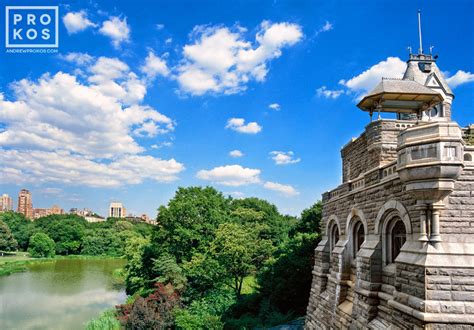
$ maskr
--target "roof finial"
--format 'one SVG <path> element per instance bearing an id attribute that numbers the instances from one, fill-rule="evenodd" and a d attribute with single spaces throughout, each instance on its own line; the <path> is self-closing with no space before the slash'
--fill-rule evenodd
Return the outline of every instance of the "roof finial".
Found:
<path id="1" fill-rule="evenodd" d="M 419 39 L 420 46 L 419 49 L 419 54 L 423 54 L 422 39 L 421 21 L 421 10 L 418 10 L 418 21 Z"/>

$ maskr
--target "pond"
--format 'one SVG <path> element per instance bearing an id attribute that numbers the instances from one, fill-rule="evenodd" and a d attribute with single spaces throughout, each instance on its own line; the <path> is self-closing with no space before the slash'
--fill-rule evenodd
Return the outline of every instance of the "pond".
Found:
<path id="1" fill-rule="evenodd" d="M 125 302 L 126 298 L 124 288 L 118 288 L 114 285 L 112 274 L 115 269 L 123 267 L 125 262 L 118 259 L 91 259 L 87 260 L 67 259 L 31 265 L 27 272 L 0 277 L 0 329 L 84 329 L 85 324 L 90 320 L 97 317 L 106 309 Z"/>

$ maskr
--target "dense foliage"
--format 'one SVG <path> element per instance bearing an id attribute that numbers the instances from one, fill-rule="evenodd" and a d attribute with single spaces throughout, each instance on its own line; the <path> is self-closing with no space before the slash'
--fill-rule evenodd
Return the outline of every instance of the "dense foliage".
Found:
<path id="1" fill-rule="evenodd" d="M 89 223 L 82 217 L 70 214 L 62 215 L 52 215 L 40 218 L 34 221 L 28 220 L 21 214 L 13 212 L 0 213 L 0 245 L 2 241 L 2 232 L 11 232 L 11 237 L 19 243 L 12 250 L 18 249 L 29 252 L 34 257 L 50 256 L 55 254 L 62 255 L 78 254 L 89 255 L 98 255 L 118 257 L 124 256 L 127 242 L 133 239 L 144 239 L 152 234 L 152 226 L 146 223 L 125 221 L 121 219 L 110 218 L 103 222 Z M 48 250 L 53 242 L 53 254 Z"/>
<path id="2" fill-rule="evenodd" d="M 55 254 L 55 243 L 47 234 L 40 232 L 33 234 L 30 239 L 28 248 L 28 252 L 31 257 L 53 257 Z"/>
<path id="3" fill-rule="evenodd" d="M 14 237 L 13 236 L 10 229 L 7 224 L 6 224 L 2 221 L 0 221 L 0 251 L 13 251 L 17 249 L 18 244 Z"/>
<path id="4" fill-rule="evenodd" d="M 154 229 L 150 240 L 137 238 L 130 239 L 125 250 L 125 255 L 128 261 L 126 268 L 127 293 L 143 297 L 120 307 L 119 312 L 123 325 L 130 329 L 151 324 L 142 324 L 149 316 L 158 314 L 156 295 L 160 297 L 159 303 L 173 309 L 172 319 L 159 317 L 165 321 L 152 325 L 158 328 L 173 326 L 185 329 L 214 329 L 270 326 L 304 314 L 310 291 L 314 249 L 319 239 L 319 224 L 321 217 L 321 204 L 317 203 L 303 212 L 301 218 L 281 215 L 275 206 L 259 198 L 232 199 L 209 187 L 178 188 L 174 198 L 167 205 L 159 207 L 158 224 Z M 172 299 L 163 293 L 163 287 L 172 288 Z"/>

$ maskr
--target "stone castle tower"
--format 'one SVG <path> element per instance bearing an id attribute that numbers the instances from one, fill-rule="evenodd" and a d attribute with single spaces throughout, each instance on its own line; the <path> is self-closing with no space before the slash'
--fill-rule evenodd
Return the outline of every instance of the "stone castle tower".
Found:
<path id="1" fill-rule="evenodd" d="M 454 96 L 437 66 L 435 58 L 420 51 L 410 55 L 403 79 L 383 79 L 376 88 L 361 100 L 357 107 L 379 118 L 367 125 L 364 132 L 342 148 L 343 180 L 341 185 L 323 195 L 322 239 L 315 251 L 313 279 L 305 326 L 308 329 L 466 329 L 474 326 L 474 125 L 462 129 L 451 118 L 451 106 Z M 395 113 L 398 119 L 380 119 L 381 112 Z"/>

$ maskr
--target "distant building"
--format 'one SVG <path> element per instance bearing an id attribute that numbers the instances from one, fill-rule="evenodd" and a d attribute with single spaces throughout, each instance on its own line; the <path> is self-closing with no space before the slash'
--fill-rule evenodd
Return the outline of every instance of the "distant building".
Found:
<path id="1" fill-rule="evenodd" d="M 81 209 L 75 208 L 71 208 L 69 212 L 71 214 L 73 214 L 85 217 L 88 216 L 93 215 L 94 213 L 91 209 L 85 208 Z"/>
<path id="2" fill-rule="evenodd" d="M 122 203 L 118 202 L 111 202 L 109 208 L 109 217 L 122 218 L 124 218 L 126 215 L 126 210 Z"/>
<path id="3" fill-rule="evenodd" d="M 85 220 L 90 223 L 102 222 L 105 221 L 105 218 L 97 215 L 87 215 L 89 216 L 84 216 Z"/>
<path id="4" fill-rule="evenodd" d="M 33 219 L 33 213 L 32 196 L 28 189 L 23 189 L 19 192 L 18 199 L 18 206 L 17 211 L 25 216 L 25 217 L 29 219 Z"/>
<path id="5" fill-rule="evenodd" d="M 50 208 L 35 208 L 33 211 L 33 218 L 36 219 L 47 216 L 52 215 L 59 215 L 64 214 L 64 210 L 58 206 L 56 205 L 54 205 Z"/>
<path id="6" fill-rule="evenodd" d="M 4 194 L 1 196 L 0 203 L 0 212 L 10 211 L 13 210 L 13 201 L 11 197 L 10 198 L 8 194 Z"/>

